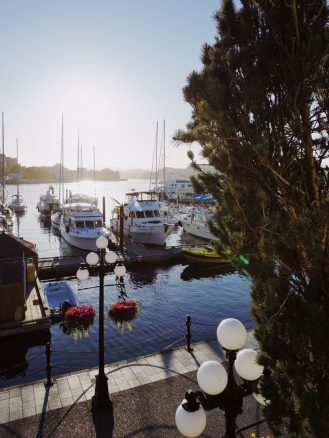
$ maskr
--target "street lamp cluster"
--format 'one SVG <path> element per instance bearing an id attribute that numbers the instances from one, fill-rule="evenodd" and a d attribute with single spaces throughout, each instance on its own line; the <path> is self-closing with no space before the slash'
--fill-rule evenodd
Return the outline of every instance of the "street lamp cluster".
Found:
<path id="1" fill-rule="evenodd" d="M 257 352 L 248 348 L 240 350 L 245 344 L 247 333 L 243 324 L 237 319 L 229 318 L 222 321 L 217 328 L 217 339 L 225 351 L 228 362 L 227 370 L 221 363 L 214 361 L 208 361 L 203 363 L 197 371 L 197 381 L 202 391 L 187 391 L 184 399 L 176 411 L 176 425 L 181 434 L 187 437 L 197 437 L 203 432 L 206 426 L 206 416 L 205 411 L 220 407 L 225 412 L 226 428 L 225 438 L 235 438 L 235 419 L 242 411 L 244 397 L 255 392 L 256 385 L 263 372 L 264 367 L 256 363 Z M 235 380 L 233 366 L 243 381 L 239 386 Z M 265 402 L 260 395 L 255 399 L 260 402 Z"/>
<path id="2" fill-rule="evenodd" d="M 95 394 L 92 399 L 92 409 L 96 411 L 112 408 L 112 403 L 109 396 L 107 381 L 108 380 L 104 372 L 104 276 L 108 273 L 113 271 L 122 288 L 123 282 L 123 278 L 126 272 L 126 269 L 116 253 L 112 251 L 107 251 L 108 243 L 108 238 L 101 236 L 96 240 L 97 252 L 90 252 L 86 257 L 86 262 L 90 270 L 98 273 L 99 277 L 99 366 L 98 375 L 94 378 L 96 379 L 95 390 Z M 78 268 L 77 275 L 78 280 L 83 281 L 89 279 L 89 271 L 85 265 Z"/>

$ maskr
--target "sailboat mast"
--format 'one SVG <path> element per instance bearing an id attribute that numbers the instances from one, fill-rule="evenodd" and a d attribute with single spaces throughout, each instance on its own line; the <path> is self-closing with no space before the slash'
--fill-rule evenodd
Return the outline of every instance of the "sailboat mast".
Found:
<path id="1" fill-rule="evenodd" d="M 93 146 L 93 171 L 94 187 L 94 194 L 96 198 L 96 181 L 95 164 L 95 146 Z"/>
<path id="2" fill-rule="evenodd" d="M 79 135 L 79 129 L 78 131 L 78 143 L 77 160 L 77 171 L 78 193 L 79 193 L 80 174 L 80 152 Z"/>
<path id="3" fill-rule="evenodd" d="M 165 197 L 165 180 L 166 176 L 165 171 L 165 128 L 166 128 L 165 124 L 165 120 L 164 118 L 163 125 L 163 185 L 164 199 Z"/>
<path id="4" fill-rule="evenodd" d="M 156 137 L 155 154 L 155 189 L 157 192 L 158 188 L 158 122 L 157 120 L 156 129 Z"/>
<path id="5" fill-rule="evenodd" d="M 16 147 L 17 163 L 17 169 L 16 173 L 17 185 L 17 199 L 19 199 L 19 172 L 18 155 L 18 138 L 16 138 Z"/>
<path id="6" fill-rule="evenodd" d="M 60 183 L 62 191 L 62 195 L 60 198 L 62 199 L 62 203 L 64 203 L 65 194 L 64 183 L 65 185 L 64 166 L 64 125 L 63 112 L 62 114 L 62 120 L 61 139 L 61 169 L 60 176 L 61 174 L 61 179 Z"/>
<path id="7" fill-rule="evenodd" d="M 4 114 L 2 111 L 2 164 L 1 174 L 2 176 L 2 201 L 4 204 L 5 200 L 5 165 L 4 167 L 5 162 L 4 145 Z"/>

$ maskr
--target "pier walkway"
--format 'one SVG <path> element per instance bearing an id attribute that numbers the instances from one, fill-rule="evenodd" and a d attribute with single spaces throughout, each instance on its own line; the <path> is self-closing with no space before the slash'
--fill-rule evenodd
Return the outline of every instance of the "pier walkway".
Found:
<path id="1" fill-rule="evenodd" d="M 176 408 L 183 398 L 186 390 L 196 388 L 196 372 L 201 363 L 207 360 L 215 360 L 224 361 L 224 354 L 217 341 L 212 341 L 208 343 L 202 342 L 193 345 L 194 351 L 188 352 L 182 348 L 116 363 L 106 367 L 109 391 L 114 408 L 114 419 L 90 412 L 90 400 L 94 393 L 95 376 L 98 372 L 97 368 L 69 374 L 55 378 L 53 386 L 45 389 L 44 380 L 25 385 L 0 389 L 0 436 L 7 438 L 18 436 L 22 438 L 39 437 L 117 437 L 181 437 L 176 428 L 174 419 Z M 261 409 L 251 395 L 245 401 L 244 413 L 238 417 L 238 428 L 262 420 Z M 209 426 L 207 424 L 205 438 L 221 436 L 224 423 L 224 414 L 217 409 L 207 414 Z M 252 432 L 257 430 L 256 438 L 267 432 L 267 426 L 263 424 L 240 434 L 239 437 L 250 437 Z M 246 347 L 257 348 L 257 342 L 249 331 Z"/>
<path id="2" fill-rule="evenodd" d="M 132 242 L 127 244 L 122 255 L 120 252 L 118 252 L 126 267 L 148 264 L 165 263 L 181 263 L 184 259 L 181 253 L 181 248 L 176 246 L 159 248 L 160 247 L 148 247 L 142 244 Z M 85 255 L 61 257 L 38 258 L 38 274 L 39 278 L 45 280 L 55 278 L 61 278 L 67 276 L 75 276 L 80 264 L 85 262 Z"/>

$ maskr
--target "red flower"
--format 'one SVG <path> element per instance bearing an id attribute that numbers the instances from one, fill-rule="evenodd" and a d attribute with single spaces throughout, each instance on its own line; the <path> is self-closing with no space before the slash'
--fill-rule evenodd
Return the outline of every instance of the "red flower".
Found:
<path id="1" fill-rule="evenodd" d="M 116 323 L 121 331 L 124 332 L 124 323 L 127 322 L 128 329 L 132 331 L 132 326 L 131 322 L 139 312 L 139 308 L 136 300 L 122 300 L 124 301 L 119 301 L 111 305 L 108 310 L 108 316 L 110 320 Z"/>
<path id="2" fill-rule="evenodd" d="M 65 326 L 72 334 L 76 341 L 78 334 L 88 336 L 89 327 L 93 324 L 96 316 L 96 311 L 94 307 L 90 305 L 77 305 L 79 306 L 74 306 L 70 308 L 66 311 L 64 320 Z"/>

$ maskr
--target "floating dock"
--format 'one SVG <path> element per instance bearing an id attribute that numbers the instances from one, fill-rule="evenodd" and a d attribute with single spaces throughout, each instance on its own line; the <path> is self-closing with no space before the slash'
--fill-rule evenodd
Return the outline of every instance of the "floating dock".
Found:
<path id="1" fill-rule="evenodd" d="M 126 267 L 143 264 L 168 263 L 180 263 L 185 259 L 181 253 L 181 247 L 177 247 L 149 248 L 142 244 L 134 243 L 126 245 L 123 253 L 118 252 Z M 75 276 L 78 269 L 81 263 L 85 263 L 85 256 L 71 256 L 67 257 L 40 258 L 38 262 L 38 274 L 39 278 L 44 280 L 51 279 L 57 279 L 70 276 Z"/>

